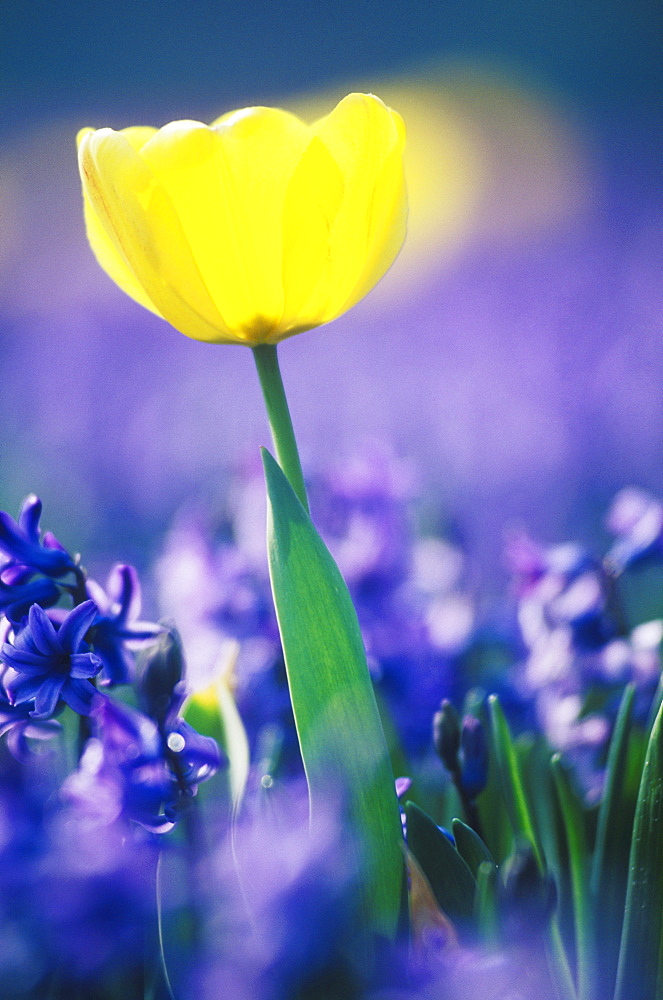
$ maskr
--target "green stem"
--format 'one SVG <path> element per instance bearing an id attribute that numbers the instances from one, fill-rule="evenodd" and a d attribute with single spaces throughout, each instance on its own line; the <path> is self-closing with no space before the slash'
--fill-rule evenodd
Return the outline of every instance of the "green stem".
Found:
<path id="1" fill-rule="evenodd" d="M 276 345 L 263 344 L 253 348 L 253 352 L 267 411 L 270 427 L 278 461 L 300 502 L 308 515 L 309 509 L 302 469 L 289 410 L 279 367 Z"/>

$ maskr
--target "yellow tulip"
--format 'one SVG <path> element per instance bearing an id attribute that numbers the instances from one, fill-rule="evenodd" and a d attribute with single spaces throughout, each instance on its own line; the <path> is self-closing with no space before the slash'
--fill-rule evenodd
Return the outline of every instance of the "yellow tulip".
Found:
<path id="1" fill-rule="evenodd" d="M 287 111 L 256 106 L 225 115 L 209 126 L 193 121 L 175 121 L 162 128 L 132 127 L 120 131 L 83 129 L 77 138 L 88 238 L 100 265 L 125 292 L 191 338 L 217 343 L 272 344 L 338 317 L 367 293 L 390 267 L 404 241 L 407 209 L 403 167 L 404 126 L 401 117 L 372 95 L 350 94 L 329 115 L 309 126 Z"/>

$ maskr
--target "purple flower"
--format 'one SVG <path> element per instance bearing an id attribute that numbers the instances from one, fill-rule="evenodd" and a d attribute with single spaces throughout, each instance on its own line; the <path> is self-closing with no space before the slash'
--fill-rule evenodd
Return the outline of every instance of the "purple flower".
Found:
<path id="1" fill-rule="evenodd" d="M 8 568 L 38 572 L 54 577 L 60 577 L 75 569 L 75 562 L 50 532 L 46 532 L 42 537 L 39 525 L 42 509 L 42 503 L 33 493 L 23 501 L 17 522 L 7 512 L 0 512 L 0 549 L 9 556 L 10 562 L 3 572 L 4 578 Z"/>
<path id="2" fill-rule="evenodd" d="M 189 796 L 195 795 L 199 783 L 213 776 L 221 762 L 221 755 L 217 744 L 212 738 L 201 735 L 184 720 L 178 718 L 173 720 L 166 736 L 165 756 L 174 777 L 180 793 Z"/>
<path id="3" fill-rule="evenodd" d="M 83 640 L 97 613 L 97 608 L 93 601 L 86 601 L 68 613 L 57 631 L 53 623 L 44 610 L 37 603 L 31 607 L 25 627 L 20 630 L 12 642 L 4 642 L 2 649 L 3 662 L 16 673 L 5 682 L 10 701 L 15 706 L 34 700 L 35 704 L 30 714 L 35 719 L 46 719 L 52 716 L 60 699 L 81 715 L 89 715 L 96 692 L 89 679 L 99 673 L 103 662 L 89 650 Z"/>
<path id="4" fill-rule="evenodd" d="M 131 650 L 139 648 L 157 637 L 162 630 L 159 625 L 137 620 L 141 609 L 141 593 L 139 580 L 135 568 L 129 565 L 118 564 L 110 571 L 105 590 L 93 580 L 88 580 L 86 584 L 87 593 L 96 605 L 99 613 L 94 622 L 94 650 L 103 663 L 102 685 L 111 685 L 128 683 L 131 677 L 133 662 Z"/>
<path id="5" fill-rule="evenodd" d="M 12 623 L 18 624 L 28 612 L 31 605 L 38 604 L 44 607 L 51 607 L 57 602 L 61 594 L 61 590 L 54 580 L 44 577 L 29 579 L 33 572 L 22 567 L 13 566 L 0 571 L 0 613 L 4 613 Z"/>
<path id="6" fill-rule="evenodd" d="M 94 710 L 97 736 L 87 742 L 77 771 L 68 778 L 63 790 L 68 800 L 77 802 L 96 822 L 111 823 L 121 818 L 133 820 L 152 832 L 161 833 L 173 829 L 173 819 L 165 815 L 164 804 L 171 799 L 172 779 L 163 756 L 161 738 L 155 723 L 140 713 L 104 697 L 99 699 Z"/>
<path id="7" fill-rule="evenodd" d="M 648 558 L 663 558 L 663 504 L 646 491 L 630 486 L 619 491 L 614 499 L 606 519 L 607 528 L 618 537 L 606 558 L 606 564 L 614 573 L 619 573 L 635 563 L 639 563 Z"/>
<path id="8" fill-rule="evenodd" d="M 200 735 L 182 719 L 175 717 L 162 728 L 144 714 L 101 696 L 94 709 L 97 736 L 88 741 L 77 772 L 68 779 L 66 790 L 68 797 L 76 797 L 97 819 L 105 816 L 108 822 L 115 821 L 120 815 L 139 823 L 153 833 L 167 833 L 175 824 L 178 812 L 186 800 L 196 795 L 198 784 L 214 775 L 221 761 L 221 754 L 215 740 Z"/>
<path id="9" fill-rule="evenodd" d="M 0 685 L 0 736 L 7 734 L 7 746 L 13 756 L 18 760 L 25 760 L 29 752 L 28 739 L 43 740 L 49 739 L 57 735 L 62 729 L 61 725 L 53 719 L 38 720 L 32 717 L 30 711 L 30 706 L 28 702 L 17 705 L 11 705 L 4 690 Z"/>

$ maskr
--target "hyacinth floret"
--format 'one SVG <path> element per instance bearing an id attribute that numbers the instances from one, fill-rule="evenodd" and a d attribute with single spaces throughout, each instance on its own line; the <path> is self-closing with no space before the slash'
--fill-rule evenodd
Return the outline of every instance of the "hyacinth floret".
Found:
<path id="1" fill-rule="evenodd" d="M 159 625 L 138 620 L 141 608 L 141 591 L 138 576 L 133 566 L 125 564 L 117 564 L 110 572 L 105 589 L 93 580 L 86 581 L 86 591 L 97 607 L 98 614 L 94 622 L 94 650 L 103 663 L 101 685 L 108 686 L 128 683 L 131 678 L 133 663 L 132 650 L 140 648 L 157 637 L 162 630 Z"/>
<path id="2" fill-rule="evenodd" d="M 25 760 L 29 752 L 28 738 L 41 741 L 55 737 L 62 729 L 60 723 L 53 719 L 38 720 L 31 716 L 31 702 L 12 705 L 4 689 L 0 684 L 0 736 L 7 735 L 7 746 L 11 754 L 18 760 Z"/>
<path id="3" fill-rule="evenodd" d="M 89 801 L 109 802 L 109 789 L 114 789 L 113 799 L 118 802 L 123 815 L 155 833 L 167 832 L 174 826 L 179 811 L 185 800 L 194 796 L 200 782 L 213 776 L 221 763 L 221 754 L 215 741 L 199 734 L 180 717 L 173 717 L 163 728 L 143 713 L 106 698 L 100 698 L 94 709 L 97 736 L 87 744 L 80 766 L 77 787 L 84 778 L 85 794 Z"/>
<path id="4" fill-rule="evenodd" d="M 31 605 L 36 603 L 48 609 L 56 604 L 66 586 L 60 579 L 70 573 L 79 574 L 80 570 L 72 557 L 49 531 L 42 534 L 39 526 L 42 510 L 42 503 L 34 494 L 30 494 L 23 502 L 17 521 L 5 512 L 0 512 L 0 551 L 5 555 L 0 567 L 0 611 L 13 623 L 18 626 L 27 614 Z"/>
<path id="5" fill-rule="evenodd" d="M 94 601 L 85 601 L 68 613 L 57 630 L 54 623 L 45 611 L 37 603 L 32 605 L 24 625 L 15 635 L 11 642 L 5 642 L 2 647 L 2 661 L 15 673 L 6 679 L 5 684 L 11 705 L 21 705 L 34 699 L 34 708 L 29 713 L 33 719 L 47 719 L 53 715 L 60 701 L 66 702 L 77 713 L 88 716 L 97 693 L 90 680 L 101 671 L 102 660 L 91 651 L 83 640 L 98 613 Z"/>
<path id="6" fill-rule="evenodd" d="M 75 563 L 70 555 L 50 532 L 42 534 L 39 526 L 42 510 L 42 503 L 33 493 L 24 500 L 17 521 L 5 512 L 0 512 L 0 549 L 10 558 L 3 570 L 3 579 L 7 579 L 6 574 L 8 569 L 12 569 L 19 577 L 27 571 L 39 572 L 51 577 L 58 578 L 75 569 Z M 18 582 L 16 578 L 7 582 Z"/>

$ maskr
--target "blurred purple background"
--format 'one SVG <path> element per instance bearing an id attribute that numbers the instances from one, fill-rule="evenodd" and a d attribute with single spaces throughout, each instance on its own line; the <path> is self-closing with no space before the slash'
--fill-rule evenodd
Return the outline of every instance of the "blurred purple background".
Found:
<path id="1" fill-rule="evenodd" d="M 418 468 L 426 510 L 457 526 L 489 580 L 499 580 L 504 526 L 518 520 L 546 539 L 592 535 L 615 490 L 632 482 L 663 493 L 663 345 L 661 335 L 660 69 L 656 55 L 657 13 L 653 4 L 560 4 L 545 12 L 536 4 L 339 3 L 312 11 L 307 3 L 167 4 L 67 4 L 66 10 L 5 0 L 0 17 L 5 117 L 0 134 L 0 314 L 2 382 L 0 506 L 13 511 L 31 489 L 45 500 L 47 525 L 93 564 L 124 558 L 146 566 L 182 500 L 222 491 L 226 470 L 268 437 L 251 356 L 244 348 L 211 346 L 188 340 L 126 298 L 100 270 L 85 242 L 73 140 L 81 125 L 161 124 L 175 117 L 211 118 L 236 105 L 275 102 L 329 108 L 337 96 L 357 86 L 373 90 L 403 112 L 411 132 L 412 231 L 409 248 L 379 288 L 340 321 L 282 344 L 281 363 L 306 468 L 333 462 L 369 436 L 387 440 Z"/>

